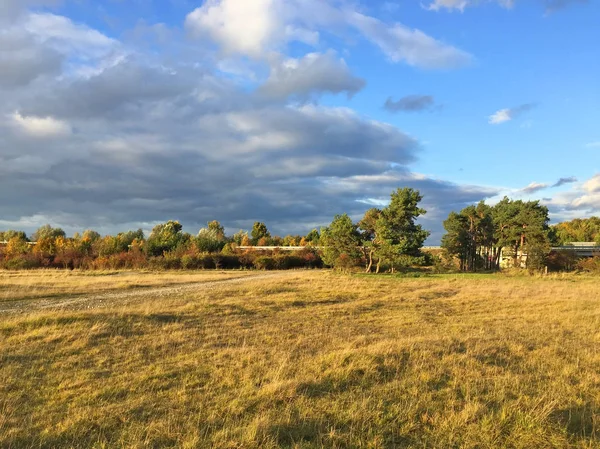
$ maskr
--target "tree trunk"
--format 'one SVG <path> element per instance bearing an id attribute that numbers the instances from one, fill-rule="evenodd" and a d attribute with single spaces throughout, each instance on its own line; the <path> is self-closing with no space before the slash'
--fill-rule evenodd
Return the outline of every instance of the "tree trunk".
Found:
<path id="1" fill-rule="evenodd" d="M 373 262 L 373 250 L 372 248 L 369 252 L 368 266 L 367 267 L 365 272 L 368 273 L 370 273 L 372 268 Z"/>

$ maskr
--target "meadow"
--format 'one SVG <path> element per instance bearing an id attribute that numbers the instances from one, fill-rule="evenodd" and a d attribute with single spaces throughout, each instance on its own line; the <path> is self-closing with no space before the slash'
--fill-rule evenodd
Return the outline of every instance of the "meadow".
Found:
<path id="1" fill-rule="evenodd" d="M 600 290 L 597 278 L 582 276 L 433 275 L 420 277 L 344 274 L 317 270 L 277 272 L 101 273 L 40 271 L 0 273 L 0 447 L 7 448 L 546 448 L 600 448 Z"/>

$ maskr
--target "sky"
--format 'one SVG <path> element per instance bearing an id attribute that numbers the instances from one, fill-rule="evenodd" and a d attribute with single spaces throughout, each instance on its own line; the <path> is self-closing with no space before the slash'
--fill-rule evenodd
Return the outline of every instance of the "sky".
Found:
<path id="1" fill-rule="evenodd" d="M 410 187 L 420 190 L 427 214 L 419 220 L 432 233 L 428 244 L 437 244 L 443 234 L 442 222 L 450 212 L 485 199 L 490 205 L 506 195 L 514 199 L 539 200 L 549 208 L 552 222 L 600 214 L 600 2 L 593 0 L 196 0 L 0 0 L 0 228 L 33 231 L 45 222 L 72 232 L 92 228 L 105 234 L 152 226 L 171 219 L 180 220 L 186 232 L 195 233 L 210 220 L 219 219 L 229 232 L 251 228 L 253 221 L 264 221 L 274 234 L 302 234 L 331 222 L 334 215 L 346 212 L 357 221 L 368 208 L 384 206 L 395 188 Z"/>

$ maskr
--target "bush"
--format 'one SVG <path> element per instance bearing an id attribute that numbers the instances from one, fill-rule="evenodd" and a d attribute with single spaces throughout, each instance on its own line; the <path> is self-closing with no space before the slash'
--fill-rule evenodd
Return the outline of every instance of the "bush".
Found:
<path id="1" fill-rule="evenodd" d="M 263 270 L 272 270 L 276 268 L 276 262 L 274 258 L 269 256 L 260 256 L 255 258 L 254 262 L 254 266 L 256 269 Z"/>
<path id="2" fill-rule="evenodd" d="M 1 265 L 2 268 L 10 270 L 20 270 L 33 269 L 42 267 L 40 259 L 32 255 L 27 254 L 20 257 L 4 260 Z"/>
<path id="3" fill-rule="evenodd" d="M 198 255 L 192 254 L 184 254 L 181 258 L 181 264 L 182 268 L 188 270 L 192 270 L 201 268 L 200 262 L 200 258 Z"/>
<path id="4" fill-rule="evenodd" d="M 577 264 L 577 268 L 582 271 L 590 273 L 600 274 L 600 257 L 595 257 L 582 259 L 581 258 Z"/>

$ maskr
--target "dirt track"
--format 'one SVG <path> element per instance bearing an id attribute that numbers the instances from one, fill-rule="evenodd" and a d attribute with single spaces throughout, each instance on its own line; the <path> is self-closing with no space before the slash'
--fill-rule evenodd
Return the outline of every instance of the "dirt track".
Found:
<path id="1" fill-rule="evenodd" d="M 26 313 L 42 310 L 52 310 L 93 309 L 103 307 L 110 303 L 128 303 L 146 297 L 158 298 L 190 292 L 212 290 L 224 285 L 237 284 L 262 279 L 278 277 L 283 277 L 290 272 L 276 272 L 214 281 L 196 282 L 174 286 L 151 288 L 140 288 L 140 289 L 83 295 L 69 296 L 65 298 L 45 298 L 0 302 L 0 316 L 5 314 Z"/>

